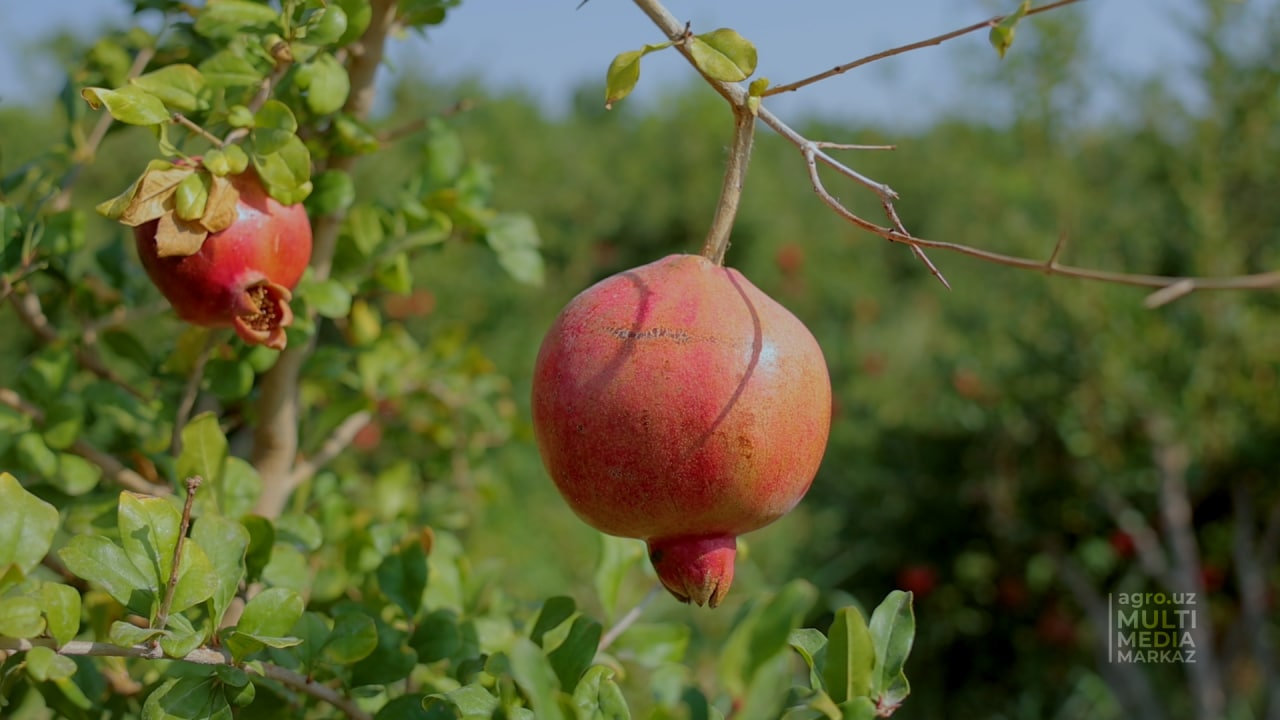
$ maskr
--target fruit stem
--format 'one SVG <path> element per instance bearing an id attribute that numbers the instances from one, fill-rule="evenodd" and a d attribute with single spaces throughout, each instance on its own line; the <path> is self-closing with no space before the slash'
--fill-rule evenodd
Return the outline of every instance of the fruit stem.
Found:
<path id="1" fill-rule="evenodd" d="M 717 265 L 722 265 L 729 243 L 732 230 L 738 210 L 753 144 L 756 116 L 746 104 L 732 103 L 735 120 L 733 138 L 726 164 L 725 174 L 714 217 L 702 250 L 702 255 Z"/>

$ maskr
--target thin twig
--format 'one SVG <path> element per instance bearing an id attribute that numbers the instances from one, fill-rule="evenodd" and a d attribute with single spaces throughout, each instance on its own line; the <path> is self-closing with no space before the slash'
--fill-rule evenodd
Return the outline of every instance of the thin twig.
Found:
<path id="1" fill-rule="evenodd" d="M 283 78 L 293 64 L 292 54 L 288 50 L 288 45 L 282 41 L 270 50 L 275 63 L 271 73 L 262 80 L 257 91 L 246 107 L 253 113 L 257 113 L 271 97 L 275 87 Z M 219 147 L 237 142 L 247 136 L 250 132 L 250 128 L 235 128 L 219 143 Z"/>
<path id="2" fill-rule="evenodd" d="M 997 25 L 1008 16 L 1000 15 L 962 28 L 927 39 L 876 53 L 797 81 L 770 88 L 763 93 L 764 97 L 791 92 L 834 76 L 842 74 L 858 67 L 891 57 L 924 48 L 939 45 L 949 40 Z M 1024 16 L 1029 16 L 1045 12 L 1078 2 L 1081 0 L 1061 0 L 1046 5 L 1030 9 Z"/>
<path id="3" fill-rule="evenodd" d="M 625 614 L 602 636 L 596 652 L 603 652 L 632 625 L 640 618 L 644 610 L 659 593 L 663 586 L 657 582 L 640 601 Z"/>
<path id="4" fill-rule="evenodd" d="M 166 628 L 170 609 L 178 581 L 183 549 L 190 526 L 192 509 L 196 492 L 202 482 L 202 477 L 194 476 L 186 479 L 185 484 L 187 492 L 181 518 L 180 526 L 175 545 L 169 577 L 167 582 L 165 594 L 163 598 L 155 620 L 154 627 L 160 629 Z"/>
<path id="5" fill-rule="evenodd" d="M 206 365 L 218 343 L 220 333 L 215 330 L 208 333 L 205 339 L 204 346 L 196 359 L 192 369 L 187 378 L 175 417 L 171 440 L 171 454 L 176 457 L 180 455 L 182 450 L 182 434 L 197 400 Z"/>
<path id="6" fill-rule="evenodd" d="M 818 141 L 814 143 L 817 147 L 825 149 L 867 151 L 878 151 L 883 150 L 890 151 L 899 149 L 897 145 L 874 145 L 858 144 L 838 143 L 826 141 Z"/>
<path id="7" fill-rule="evenodd" d="M 78 437 L 68 449 L 74 454 L 84 458 L 100 468 L 105 475 L 124 488 L 137 493 L 160 496 L 172 495 L 172 490 L 167 486 L 150 483 L 141 475 L 125 466 L 112 456 L 94 447 L 82 439 Z M 0 386 L 0 403 L 26 415 L 38 424 L 43 424 L 45 416 L 41 409 L 31 404 L 10 388 Z"/>
<path id="8" fill-rule="evenodd" d="M 818 175 L 815 162 L 809 162 L 809 176 L 815 192 L 824 203 L 848 222 L 890 241 L 907 245 L 953 252 L 998 265 L 1041 272 L 1045 274 L 1138 287 L 1164 288 L 1177 284 L 1189 285 L 1191 291 L 1272 289 L 1280 287 L 1280 271 L 1275 271 L 1227 277 L 1184 277 L 1126 273 L 1085 268 L 1008 255 L 956 243 L 924 239 L 870 222 L 849 210 L 827 190 Z M 762 109 L 761 118 L 766 119 Z"/>
<path id="9" fill-rule="evenodd" d="M 186 128 L 192 132 L 204 138 L 216 147 L 219 148 L 223 147 L 224 141 L 214 135 L 198 124 L 188 118 L 182 112 L 173 112 L 171 115 L 171 121 Z"/>
<path id="10" fill-rule="evenodd" d="M 338 425 L 315 454 L 298 462 L 289 478 L 289 489 L 294 490 L 335 458 L 352 443 L 356 435 L 372 421 L 372 414 L 367 411 L 359 411 L 349 416 Z"/>
<path id="11" fill-rule="evenodd" d="M 361 709 L 353 700 L 327 685 L 317 682 L 297 672 L 269 663 L 255 663 L 240 666 L 246 671 L 280 683 L 287 687 L 332 705 L 353 720 L 372 720 L 373 716 Z M 64 656 L 86 656 L 155 659 L 153 648 L 147 645 L 123 646 L 106 643 L 83 641 L 71 641 L 59 647 L 54 639 L 45 638 L 23 639 L 0 637 L 0 651 L 26 652 L 38 647 L 49 648 Z M 225 651 L 206 647 L 201 647 L 176 660 L 197 665 L 236 665 Z"/>
<path id="12" fill-rule="evenodd" d="M 730 148 L 721 190 L 715 213 L 702 250 L 702 255 L 719 266 L 723 263 L 738 210 L 753 144 L 756 119 L 755 114 L 744 105 L 733 105 L 732 109 L 735 118 L 733 138 Z"/>

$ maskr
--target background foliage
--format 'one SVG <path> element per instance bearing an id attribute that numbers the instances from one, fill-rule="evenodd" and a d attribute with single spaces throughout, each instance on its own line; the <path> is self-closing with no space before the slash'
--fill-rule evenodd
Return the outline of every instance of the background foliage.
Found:
<path id="1" fill-rule="evenodd" d="M 245 579 L 267 589 L 242 614 L 227 651 L 342 685 L 367 712 L 411 718 L 428 694 L 483 715 L 525 706 L 552 718 L 555 686 L 612 718 L 615 682 L 638 717 L 775 716 L 812 684 L 804 653 L 787 652 L 761 619 L 826 630 L 896 588 L 913 591 L 920 627 L 909 665 L 913 691 L 899 717 L 1265 717 L 1276 712 L 1280 439 L 1276 293 L 1195 294 L 1153 312 L 1137 290 L 1058 279 L 934 254 L 956 290 L 946 292 L 905 252 L 846 226 L 814 199 L 798 155 L 771 136 L 760 137 L 728 261 L 797 314 L 816 334 L 831 366 L 837 409 L 831 444 L 810 496 L 794 514 L 748 538 L 733 593 L 714 615 L 659 599 L 592 664 L 597 639 L 652 587 L 635 543 L 600 538 L 569 514 L 543 475 L 527 421 L 528 376 L 542 331 L 570 296 L 598 278 L 669 253 L 697 251 L 718 190 L 729 113 L 706 87 L 674 88 L 660 106 L 602 108 L 603 87 L 583 87 L 571 112 L 550 117 L 533 98 L 414 78 L 388 89 L 389 110 L 365 125 L 284 85 L 280 95 L 300 114 L 312 154 L 359 151 L 332 278 L 299 292 L 322 319 L 290 340 L 319 339 L 303 373 L 302 451 L 313 455 L 345 417 L 367 411 L 374 421 L 296 493 L 273 522 L 245 520 L 260 480 L 245 461 L 257 390 L 272 355 L 222 338 L 208 362 L 185 453 L 171 453 L 175 408 L 205 336 L 184 330 L 143 277 L 121 230 L 89 210 L 127 185 L 155 154 L 155 138 L 142 129 L 113 126 L 64 208 L 52 203 L 94 119 L 77 94 L 81 86 L 120 87 L 145 37 L 133 29 L 78 49 L 62 105 L 0 110 L 6 303 L 0 313 L 0 384 L 41 412 L 0 406 L 0 465 L 4 506 L 41 519 L 56 507 L 54 549 L 1 559 L 29 576 L 5 576 L 0 636 L 18 637 L 32 607 L 62 607 L 74 621 L 45 616 L 39 635 L 134 644 L 151 639 L 114 623 L 133 614 L 154 620 L 166 554 L 129 546 L 129 523 L 173 523 L 175 504 L 129 499 L 73 446 L 80 439 L 162 484 L 202 469 L 192 539 L 212 569 L 236 563 L 210 549 L 243 543 Z M 1225 275 L 1280 268 L 1279 72 L 1269 51 L 1280 38 L 1276 5 L 1204 0 L 1194 59 L 1198 102 L 1188 104 L 1155 81 L 1131 88 L 1124 115 L 1088 122 L 1074 110 L 1101 78 L 1082 75 L 1081 7 L 1026 23 L 1006 60 L 975 59 L 975 93 L 983 100 L 1012 99 L 1011 119 L 963 112 L 912 134 L 824 119 L 804 128 L 811 138 L 898 144 L 896 152 L 858 155 L 853 165 L 900 191 L 903 220 L 917 235 L 1037 257 L 1066 235 L 1065 258 L 1078 265 L 1147 273 Z M 28 651 L 11 654 L 0 672 L 7 717 L 134 715 L 185 693 L 250 718 L 304 703 L 317 718 L 336 712 L 279 680 L 146 659 L 90 661 Z M 1196 665 L 1122 666 L 1104 661 L 1107 593 L 1192 590 L 1202 599 Z M 238 583 L 215 571 L 203 586 L 194 573 L 185 624 L 162 642 L 183 643 L 222 616 Z M 121 552 L 154 559 L 157 572 L 117 586 L 152 590 L 137 598 L 80 564 Z M 224 41 L 198 32 L 164 43 L 154 65 L 204 60 Z M 17 286 L 38 295 L 55 334 L 48 338 L 19 318 Z M 514 226 L 542 257 L 503 253 L 502 232 Z M 135 396 L 76 360 L 86 350 L 142 396 Z M 39 237 L 36 272 L 19 271 L 19 238 Z M 448 19 L 436 3 L 401 3 L 425 24 Z M 415 131 L 384 145 L 370 138 L 408 123 Z M 755 632 L 768 657 L 736 651 Z M 319 180 L 308 205 L 332 201 Z"/>

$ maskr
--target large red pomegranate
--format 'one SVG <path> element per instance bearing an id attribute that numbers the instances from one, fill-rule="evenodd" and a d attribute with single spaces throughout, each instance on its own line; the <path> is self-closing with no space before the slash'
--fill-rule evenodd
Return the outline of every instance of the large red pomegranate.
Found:
<path id="1" fill-rule="evenodd" d="M 735 271 L 694 255 L 674 255 L 602 280 L 570 301 L 547 333 L 537 358 L 531 401 L 536 435 L 545 466 L 571 508 L 589 524 L 608 534 L 647 540 L 651 560 L 664 586 L 681 601 L 717 606 L 731 585 L 737 536 L 769 524 L 792 509 L 807 490 L 820 464 L 830 429 L 831 389 L 825 361 L 816 340 L 798 319 Z"/>
<path id="2" fill-rule="evenodd" d="M 134 227 L 137 250 L 147 274 L 184 321 L 206 327 L 230 326 L 248 343 L 283 349 L 286 343 L 285 328 L 292 324 L 291 295 L 307 266 L 312 250 L 312 231 L 303 205 L 284 206 L 268 195 L 253 169 L 228 178 L 239 195 L 235 220 L 225 229 L 209 234 L 195 254 L 161 257 L 156 242 L 159 219 Z"/>

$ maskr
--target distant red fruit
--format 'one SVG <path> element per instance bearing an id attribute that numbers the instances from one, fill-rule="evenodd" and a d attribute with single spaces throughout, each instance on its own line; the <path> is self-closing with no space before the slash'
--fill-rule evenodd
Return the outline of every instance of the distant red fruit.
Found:
<path id="1" fill-rule="evenodd" d="M 1136 548 L 1133 538 L 1130 534 L 1122 530 L 1117 529 L 1112 532 L 1109 537 L 1109 543 L 1116 554 L 1123 559 L 1128 559 L 1134 556 Z"/>
<path id="2" fill-rule="evenodd" d="M 902 590 L 912 592 L 918 601 L 931 594 L 937 586 L 938 580 L 937 572 L 932 566 L 923 564 L 914 564 L 902 568 L 897 575 L 897 587 Z"/>

